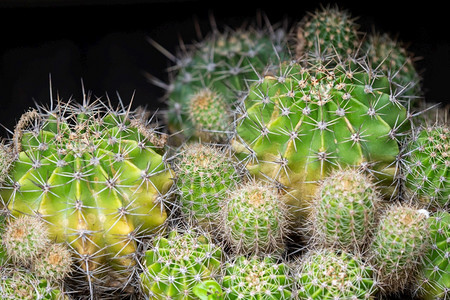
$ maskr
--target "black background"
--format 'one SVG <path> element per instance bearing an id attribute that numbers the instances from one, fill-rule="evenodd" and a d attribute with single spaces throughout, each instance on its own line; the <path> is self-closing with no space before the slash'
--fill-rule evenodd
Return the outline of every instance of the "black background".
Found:
<path id="1" fill-rule="evenodd" d="M 147 42 L 149 36 L 174 54 L 180 39 L 188 43 L 196 38 L 195 19 L 204 33 L 210 29 L 209 16 L 213 15 L 220 28 L 225 23 L 236 27 L 246 19 L 255 17 L 258 11 L 264 12 L 273 24 L 287 19 L 289 24 L 299 21 L 306 13 L 329 3 L 348 10 L 352 16 L 357 16 L 362 30 L 368 31 L 374 26 L 378 31 L 387 32 L 408 43 L 410 51 L 422 59 L 416 63 L 422 73 L 425 96 L 428 101 L 450 103 L 449 17 L 446 6 L 428 1 L 402 3 L 397 1 L 300 1 L 270 0 L 266 2 L 229 0 L 225 1 L 178 0 L 154 1 L 137 0 L 125 1 L 112 0 L 108 1 L 33 0 L 0 0 L 0 123 L 11 130 L 22 113 L 37 102 L 43 104 L 49 102 L 49 75 L 53 88 L 54 99 L 57 92 L 62 99 L 81 99 L 81 83 L 96 96 L 108 95 L 114 101 L 118 92 L 124 102 L 128 102 L 135 93 L 133 106 L 146 105 L 151 109 L 165 106 L 160 101 L 164 91 L 149 83 L 143 75 L 146 71 L 166 82 L 165 68 L 171 65 L 170 61 Z M 8 137 L 6 130 L 1 129 L 1 136 Z"/>

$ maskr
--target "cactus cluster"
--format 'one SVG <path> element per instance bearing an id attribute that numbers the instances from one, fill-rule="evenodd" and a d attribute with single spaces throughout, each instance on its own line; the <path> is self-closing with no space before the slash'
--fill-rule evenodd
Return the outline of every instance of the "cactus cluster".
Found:
<path id="1" fill-rule="evenodd" d="M 328 6 L 300 18 L 290 30 L 269 25 L 262 29 L 251 26 L 220 31 L 218 27 L 199 41 L 181 45 L 179 54 L 173 55 L 152 39 L 150 43 L 176 63 L 169 71 L 170 81 L 168 85 L 150 76 L 152 82 L 166 89 L 164 117 L 166 128 L 161 129 L 145 109 L 134 110 L 119 99 L 118 108 L 112 108 L 111 99 L 93 99 L 83 90 L 83 101 L 51 99 L 48 106 L 38 105 L 21 116 L 9 140 L 0 141 L 0 299 L 102 299 L 221 300 L 248 299 L 286 300 L 387 299 L 400 294 L 406 299 L 441 300 L 450 298 L 449 211 L 449 131 L 446 117 L 436 118 L 429 127 L 429 108 L 422 112 L 420 78 L 414 64 L 415 58 L 401 42 L 384 33 L 366 34 L 350 11 Z"/>

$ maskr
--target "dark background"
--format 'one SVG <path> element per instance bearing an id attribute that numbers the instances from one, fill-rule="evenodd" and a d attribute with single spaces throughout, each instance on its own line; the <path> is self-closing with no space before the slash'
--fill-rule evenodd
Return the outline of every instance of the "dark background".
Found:
<path id="1" fill-rule="evenodd" d="M 48 103 L 50 74 L 54 98 L 57 92 L 62 99 L 81 99 L 81 79 L 87 90 L 98 96 L 103 96 L 107 93 L 114 102 L 117 98 L 116 91 L 126 103 L 135 92 L 133 106 L 146 105 L 150 108 L 164 107 L 160 100 L 164 93 L 161 89 L 149 83 L 143 75 L 144 71 L 166 81 L 165 69 L 171 62 L 146 41 L 149 36 L 173 53 L 181 38 L 187 43 L 196 38 L 194 19 L 198 21 L 204 34 L 209 30 L 209 15 L 213 14 L 220 28 L 223 24 L 238 25 L 245 19 L 255 17 L 258 11 L 264 12 L 273 24 L 287 19 L 290 25 L 298 21 L 309 11 L 313 11 L 321 5 L 336 4 L 350 12 L 352 16 L 357 16 L 362 30 L 370 30 L 373 25 L 379 31 L 391 33 L 410 45 L 409 50 L 422 59 L 416 63 L 422 73 L 425 96 L 428 101 L 449 103 L 450 96 L 449 29 L 447 8 L 429 1 L 422 2 L 374 1 L 287 1 L 283 0 L 253 1 L 150 0 L 111 1 L 29 0 L 0 0 L 0 124 L 12 129 L 22 113 L 37 102 L 43 104 Z M 1 136 L 7 137 L 7 131 L 0 128 Z"/>

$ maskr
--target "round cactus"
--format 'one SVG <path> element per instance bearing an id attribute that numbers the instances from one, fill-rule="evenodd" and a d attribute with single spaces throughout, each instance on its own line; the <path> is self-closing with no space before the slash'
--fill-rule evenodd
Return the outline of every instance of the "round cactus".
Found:
<path id="1" fill-rule="evenodd" d="M 41 220 L 34 216 L 28 216 L 21 216 L 9 222 L 2 236 L 3 244 L 9 257 L 16 263 L 28 266 L 36 261 L 37 257 L 46 251 L 51 242 L 48 229 L 45 223 Z"/>
<path id="2" fill-rule="evenodd" d="M 63 279 L 68 276 L 72 269 L 73 260 L 71 253 L 68 248 L 61 244 L 52 243 L 38 258 L 33 261 L 32 269 L 35 275 L 52 281 L 59 281 Z"/>
<path id="3" fill-rule="evenodd" d="M 378 289 L 373 269 L 359 257 L 344 252 L 338 253 L 330 249 L 323 248 L 319 250 L 311 250 L 297 263 L 294 277 L 297 288 L 298 298 L 307 300 L 316 299 L 324 300 L 341 299 L 374 299 Z"/>
<path id="4" fill-rule="evenodd" d="M 183 53 L 184 57 L 176 58 L 177 64 L 174 68 L 175 72 L 173 79 L 168 88 L 168 111 L 167 115 L 169 130 L 173 133 L 181 133 L 174 136 L 180 140 L 191 139 L 196 140 L 200 139 L 205 142 L 217 142 L 223 140 L 227 137 L 226 132 L 232 129 L 232 116 L 230 112 L 236 99 L 236 95 L 246 90 L 246 82 L 250 80 L 257 80 L 271 62 L 277 60 L 279 55 L 283 52 L 282 47 L 286 34 L 282 29 L 275 30 L 271 27 L 266 29 L 258 29 L 250 27 L 237 30 L 230 30 L 222 33 L 216 30 L 200 42 L 192 45 L 188 53 Z"/>
<path id="5" fill-rule="evenodd" d="M 370 177 L 355 169 L 345 169 L 334 171 L 322 181 L 319 188 L 317 197 L 313 202 L 311 221 L 309 225 L 312 236 L 312 245 L 319 246 L 330 247 L 351 252 L 359 253 L 363 251 L 372 233 L 371 232 L 375 226 L 376 222 L 377 209 L 380 203 L 380 199 L 377 190 Z"/>
<path id="6" fill-rule="evenodd" d="M 14 151 L 17 157 L 11 168 L 8 179 L 0 189 L 0 206 L 7 209 L 12 216 L 19 216 L 25 214 L 40 216 L 46 221 L 50 238 L 58 243 L 66 242 L 71 248 L 90 289 L 97 285 L 104 288 L 105 277 L 117 276 L 116 281 L 122 278 L 125 283 L 136 265 L 137 248 L 141 239 L 157 231 L 164 224 L 167 217 L 166 202 L 168 191 L 172 184 L 173 173 L 166 164 L 163 146 L 163 139 L 159 137 L 154 128 L 128 108 L 114 110 L 98 100 L 91 103 L 86 97 L 82 104 L 58 101 L 58 105 L 51 104 L 50 108 L 39 107 L 24 114 L 17 124 L 13 138 Z"/>
<path id="7" fill-rule="evenodd" d="M 248 258 L 244 256 L 239 256 L 226 263 L 224 276 L 222 280 L 223 291 L 225 300 L 245 299 L 264 300 L 274 299 L 283 300 L 291 299 L 293 286 L 293 282 L 289 275 L 289 268 L 283 263 L 277 262 L 269 256 L 262 258 L 254 256 Z"/>
<path id="8" fill-rule="evenodd" d="M 9 299 L 14 300 L 68 300 L 68 296 L 61 291 L 59 287 L 53 285 L 45 279 L 39 278 L 34 275 L 27 270 L 23 269 L 4 269 L 0 275 L 2 277 L 0 283 L 0 298 L 5 300 Z"/>
<path id="9" fill-rule="evenodd" d="M 221 215 L 222 222 L 221 226 L 224 238 L 231 246 L 236 253 L 245 254 L 261 254 L 276 253 L 284 250 L 284 245 L 288 222 L 288 211 L 285 204 L 280 199 L 277 190 L 271 185 L 256 181 L 251 181 L 240 186 L 236 190 L 231 192 L 228 198 L 225 202 L 221 211 Z"/>
<path id="10" fill-rule="evenodd" d="M 345 66 L 328 67 L 318 63 L 305 68 L 293 61 L 282 65 L 277 76 L 267 76 L 261 81 L 251 85 L 248 95 L 237 113 L 236 132 L 232 144 L 237 156 L 255 176 L 274 180 L 287 190 L 283 199 L 294 209 L 293 213 L 300 217 L 309 211 L 309 203 L 316 194 L 318 182 L 339 166 L 343 167 L 352 166 L 371 172 L 386 194 L 391 195 L 396 187 L 392 185 L 399 153 L 398 136 L 409 128 L 408 111 L 402 104 L 401 96 L 393 93 L 388 78 L 356 66 Z"/>
<path id="11" fill-rule="evenodd" d="M 428 227 L 427 222 L 428 212 L 422 209 L 419 210 L 409 206 L 394 204 L 385 213 L 382 217 L 376 231 L 374 238 L 370 247 L 370 259 L 372 264 L 377 271 L 377 276 L 378 282 L 382 289 L 386 293 L 392 293 L 401 292 L 409 288 L 409 284 L 413 283 L 417 276 L 420 263 L 429 246 Z"/>
<path id="12" fill-rule="evenodd" d="M 428 220 L 430 235 L 431 247 L 426 253 L 421 267 L 421 271 L 417 281 L 418 285 L 417 293 L 425 300 L 430 300 L 447 299 L 450 295 L 450 213 L 445 211 L 437 211 Z"/>
<path id="13" fill-rule="evenodd" d="M 5 142 L 1 141 L 0 144 L 0 184 L 3 184 L 5 180 L 7 177 L 11 164 L 13 160 L 12 152 L 9 146 L 3 143 Z"/>
<path id="14" fill-rule="evenodd" d="M 213 280 L 221 265 L 222 255 L 222 251 L 220 247 L 211 242 L 208 235 L 199 233 L 189 230 L 185 232 L 179 232 L 174 230 L 169 233 L 168 237 L 159 236 L 154 239 L 150 249 L 145 252 L 144 272 L 140 274 L 142 290 L 148 299 L 197 299 L 193 291 L 194 287 L 205 281 Z"/>
<path id="15" fill-rule="evenodd" d="M 181 209 L 187 220 L 196 223 L 206 229 L 212 229 L 217 227 L 219 219 L 220 203 L 225 200 L 229 191 L 234 189 L 240 180 L 239 172 L 230 156 L 224 151 L 216 147 L 195 143 L 189 143 L 184 146 L 177 162 L 175 171 L 177 176 L 176 184 L 181 204 Z"/>
<path id="16" fill-rule="evenodd" d="M 338 55 L 344 57 L 355 53 L 360 43 L 360 35 L 358 31 L 359 26 L 352 17 L 348 11 L 335 7 L 328 6 L 319 8 L 313 13 L 309 13 L 299 22 L 297 30 L 296 49 L 296 53 L 297 57 L 303 57 L 311 54 L 316 55 Z"/>
<path id="17" fill-rule="evenodd" d="M 405 164 L 406 190 L 409 197 L 417 198 L 421 204 L 425 204 L 431 208 L 444 208 L 449 206 L 450 200 L 450 131 L 448 126 L 444 125 L 437 125 L 424 128 L 420 128 L 415 132 L 411 141 L 407 145 L 405 156 L 406 163 Z"/>

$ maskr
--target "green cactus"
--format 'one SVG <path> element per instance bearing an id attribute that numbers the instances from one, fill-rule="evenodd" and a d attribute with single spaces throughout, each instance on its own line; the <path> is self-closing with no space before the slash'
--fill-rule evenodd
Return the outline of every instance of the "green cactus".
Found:
<path id="1" fill-rule="evenodd" d="M 298 219 L 309 213 L 310 202 L 316 193 L 318 182 L 339 166 L 343 167 L 350 166 L 359 167 L 372 173 L 386 195 L 392 195 L 396 187 L 392 183 L 397 170 L 396 165 L 399 153 L 398 137 L 410 126 L 407 109 L 402 105 L 401 95 L 394 94 L 388 78 L 349 62 L 347 67 L 344 62 L 335 67 L 314 64 L 308 67 L 302 67 L 296 61 L 282 64 L 277 76 L 266 76 L 262 81 L 252 84 L 247 97 L 237 112 L 236 131 L 232 144 L 237 156 L 252 174 L 258 177 L 271 179 L 279 183 L 286 191 L 284 201 L 292 207 L 292 213 Z"/>
<path id="2" fill-rule="evenodd" d="M 35 275 L 46 279 L 52 281 L 58 281 L 62 280 L 67 277 L 72 270 L 73 259 L 70 251 L 65 245 L 52 243 L 40 256 L 35 259 L 32 265 L 32 269 Z"/>
<path id="3" fill-rule="evenodd" d="M 428 215 L 428 211 L 421 209 L 419 210 L 408 205 L 393 204 L 387 210 L 381 218 L 380 222 L 377 228 L 376 233 L 370 246 L 370 260 L 377 272 L 378 283 L 385 293 L 398 293 L 406 290 L 417 278 L 420 263 L 429 247 L 429 238 L 427 221 Z"/>
<path id="4" fill-rule="evenodd" d="M 447 299 L 450 295 L 450 213 L 445 211 L 437 211 L 428 220 L 430 235 L 431 245 L 430 249 L 426 252 L 421 268 L 420 274 L 417 281 L 418 287 L 417 292 L 425 300 L 430 300 Z"/>
<path id="5" fill-rule="evenodd" d="M 140 274 L 142 290 L 148 299 L 197 299 L 194 292 L 194 287 L 201 283 L 213 280 L 221 265 L 222 255 L 222 251 L 220 247 L 212 243 L 208 235 L 188 230 L 184 232 L 179 232 L 174 230 L 169 233 L 167 238 L 160 236 L 156 237 L 153 241 L 150 249 L 145 252 L 144 272 Z"/>
<path id="6" fill-rule="evenodd" d="M 41 220 L 34 216 L 28 216 L 20 216 L 7 224 L 6 229 L 2 236 L 2 242 L 8 256 L 12 259 L 14 263 L 26 266 L 30 266 L 41 254 L 47 250 L 51 242 L 48 229 L 45 223 Z"/>
<path id="7" fill-rule="evenodd" d="M 376 223 L 377 210 L 380 205 L 380 199 L 379 194 L 373 182 L 372 178 L 355 169 L 351 169 L 335 170 L 320 183 L 317 197 L 313 203 L 311 221 L 309 225 L 312 236 L 311 244 L 313 245 L 345 250 L 346 252 L 357 253 L 363 252 L 371 235 Z"/>
<path id="8" fill-rule="evenodd" d="M 225 266 L 224 276 L 222 282 L 225 300 L 246 299 L 257 300 L 268 300 L 270 299 L 285 300 L 291 299 L 293 286 L 293 283 L 289 273 L 289 269 L 286 264 L 278 262 L 269 256 L 261 258 L 254 256 L 248 258 L 244 256 L 239 256 L 232 259 Z"/>
<path id="9" fill-rule="evenodd" d="M 226 132 L 232 129 L 232 110 L 237 94 L 246 90 L 247 81 L 258 80 L 260 75 L 272 61 L 278 61 L 278 56 L 282 56 L 285 51 L 283 47 L 286 34 L 282 29 L 276 29 L 269 26 L 265 29 L 258 29 L 250 26 L 235 30 L 229 30 L 224 32 L 214 31 L 201 41 L 191 46 L 188 52 L 175 59 L 177 64 L 174 68 L 173 80 L 167 88 L 168 109 L 167 120 L 169 129 L 181 141 L 188 139 L 196 140 L 200 139 L 204 142 L 216 142 L 223 141 L 226 137 Z M 199 99 L 198 95 L 205 95 L 209 95 L 208 99 L 203 97 Z"/>
<path id="10" fill-rule="evenodd" d="M 236 253 L 243 254 L 264 254 L 279 253 L 284 250 L 284 245 L 287 233 L 288 223 L 287 207 L 280 199 L 277 190 L 269 184 L 256 181 L 251 181 L 240 186 L 234 191 L 231 192 L 228 198 L 225 202 L 221 211 L 221 217 L 222 221 L 221 226 L 224 238 Z"/>
<path id="11" fill-rule="evenodd" d="M 102 285 L 113 275 L 116 282 L 122 280 L 126 283 L 136 267 L 139 240 L 159 230 L 167 218 L 166 202 L 173 175 L 166 163 L 163 147 L 163 139 L 159 138 L 154 128 L 121 103 L 120 109 L 115 110 L 98 100 L 92 102 L 86 97 L 81 105 L 75 102 L 65 103 L 59 100 L 57 105 L 51 103 L 50 108 L 40 107 L 23 114 L 16 127 L 13 139 L 14 151 L 17 157 L 12 166 L 7 181 L 0 189 L 0 208 L 7 209 L 12 216 L 28 215 L 39 215 L 46 221 L 51 239 L 59 243 L 66 242 L 70 247 L 88 286 L 92 297 L 93 287 L 97 286 L 108 289 Z"/>
<path id="12" fill-rule="evenodd" d="M 208 230 L 217 228 L 219 219 L 220 203 L 224 201 L 229 191 L 234 189 L 240 180 L 240 174 L 231 157 L 224 151 L 214 146 L 210 146 L 197 143 L 188 143 L 181 149 L 178 161 L 175 164 L 175 172 L 177 176 L 176 184 L 181 204 L 181 209 L 187 220 L 197 224 Z"/>
<path id="13" fill-rule="evenodd" d="M 406 144 L 405 162 L 406 191 L 409 198 L 417 198 L 419 202 L 426 205 L 431 208 L 445 208 L 449 206 L 450 200 L 450 139 L 450 131 L 448 125 L 434 125 L 436 126 L 423 127 L 419 128 L 413 135 L 412 139 Z"/>
<path id="14" fill-rule="evenodd" d="M 302 57 L 312 55 L 316 56 L 325 55 L 338 55 L 344 57 L 355 54 L 361 41 L 360 34 L 358 31 L 359 26 L 348 11 L 335 7 L 328 6 L 317 9 L 314 13 L 310 12 L 302 18 L 297 26 L 296 47 L 296 53 L 297 57 Z"/>
<path id="15" fill-rule="evenodd" d="M 25 269 L 6 269 L 1 272 L 2 279 L 0 282 L 0 298 L 6 300 L 6 299 L 17 300 L 69 300 L 68 296 L 62 292 L 58 286 L 54 286 L 47 280 L 37 277 L 27 270 Z"/>
<path id="16" fill-rule="evenodd" d="M 298 299 L 310 300 L 315 299 L 319 300 L 346 299 L 375 299 L 378 289 L 376 284 L 375 273 L 370 265 L 366 264 L 360 257 L 343 252 L 338 253 L 330 249 L 322 248 L 324 249 L 311 250 L 301 259 L 296 264 L 294 277 L 297 287 Z"/>

